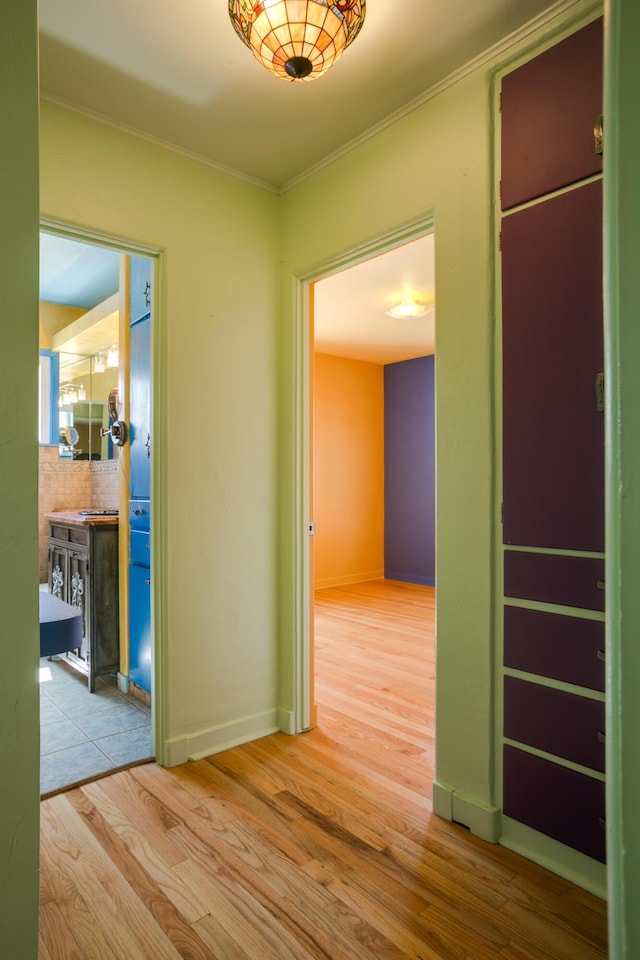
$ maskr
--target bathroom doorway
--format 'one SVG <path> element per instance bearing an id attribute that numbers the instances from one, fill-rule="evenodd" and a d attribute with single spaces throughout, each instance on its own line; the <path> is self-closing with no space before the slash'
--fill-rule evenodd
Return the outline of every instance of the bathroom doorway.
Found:
<path id="1" fill-rule="evenodd" d="M 60 228 L 46 226 L 40 234 L 40 434 L 39 489 L 40 591 L 68 605 L 81 624 L 81 646 L 41 658 L 41 795 L 47 795 L 77 783 L 153 757 L 151 529 L 152 416 L 151 401 L 151 334 L 155 259 Z M 137 515 L 131 525 L 131 463 L 141 452 L 146 466 L 148 495 L 136 500 Z M 131 681 L 132 647 L 145 669 Z M 133 325 L 146 320 L 146 339 L 132 333 Z M 142 535 L 132 550 L 132 526 Z M 131 359 L 131 342 L 137 343 L 135 364 Z M 132 604 L 130 583 L 136 583 Z M 141 572 L 144 589 L 138 587 Z"/>

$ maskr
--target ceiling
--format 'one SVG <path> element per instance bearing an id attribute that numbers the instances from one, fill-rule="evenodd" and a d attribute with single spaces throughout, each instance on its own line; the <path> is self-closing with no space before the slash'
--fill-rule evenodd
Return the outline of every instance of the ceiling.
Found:
<path id="1" fill-rule="evenodd" d="M 426 98 L 434 88 L 452 80 L 488 50 L 509 42 L 511 36 L 574 4 L 575 0 L 402 0 L 368 0 L 365 24 L 354 43 L 328 73 L 312 83 L 290 83 L 271 76 L 238 39 L 228 18 L 228 0 L 49 0 L 39 0 L 41 96 L 279 192 Z M 433 303 L 433 237 L 427 237 L 319 282 L 315 289 L 315 325 L 317 350 L 383 364 L 433 352 L 434 310 L 419 320 L 391 320 L 383 312 L 409 290 L 426 303 Z M 90 308 L 117 289 L 117 253 L 44 234 L 41 243 L 41 299 Z"/>
<path id="2" fill-rule="evenodd" d="M 40 78 L 43 97 L 89 114 L 256 181 L 278 191 L 403 110 L 422 101 L 429 91 L 545 12 L 570 6 L 576 0 L 402 0 L 368 0 L 366 19 L 358 38 L 326 75 L 311 83 L 292 83 L 273 77 L 257 62 L 236 35 L 228 17 L 228 0 L 44 0 L 40 0 Z"/>

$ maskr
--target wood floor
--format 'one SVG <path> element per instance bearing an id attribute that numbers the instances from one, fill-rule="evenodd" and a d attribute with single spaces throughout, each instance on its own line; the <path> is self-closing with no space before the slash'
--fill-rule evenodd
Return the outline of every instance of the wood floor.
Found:
<path id="1" fill-rule="evenodd" d="M 280 734 L 167 771 L 153 764 L 136 767 L 42 801 L 40 960 L 311 960 L 601 960 L 606 957 L 606 912 L 604 903 L 501 847 L 487 844 L 431 814 L 430 786 L 433 775 L 434 721 L 433 591 L 427 588 L 377 581 L 318 592 L 316 620 L 317 729 L 296 738 Z"/>

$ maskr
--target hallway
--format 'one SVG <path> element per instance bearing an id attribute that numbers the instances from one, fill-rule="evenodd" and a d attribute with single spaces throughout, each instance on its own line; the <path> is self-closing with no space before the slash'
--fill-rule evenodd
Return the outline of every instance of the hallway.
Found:
<path id="1" fill-rule="evenodd" d="M 463 828 L 432 816 L 429 796 L 433 767 L 434 723 L 433 588 L 375 581 L 318 592 L 315 617 L 318 727 L 302 736 L 274 735 L 170 770 L 148 763 L 42 801 L 40 960 L 170 960 L 182 957 L 203 960 L 570 960 L 606 960 L 606 906 L 602 901 L 506 849 L 480 841 Z"/>

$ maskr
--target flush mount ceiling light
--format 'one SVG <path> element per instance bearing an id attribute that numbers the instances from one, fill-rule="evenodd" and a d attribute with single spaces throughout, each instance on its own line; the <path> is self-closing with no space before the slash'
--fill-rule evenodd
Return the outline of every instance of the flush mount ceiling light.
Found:
<path id="1" fill-rule="evenodd" d="M 311 81 L 326 72 L 358 34 L 365 19 L 366 0 L 229 0 L 229 15 L 238 36 L 249 47 L 256 58 L 275 76 L 292 81 Z"/>
<path id="2" fill-rule="evenodd" d="M 430 308 L 429 305 L 415 301 L 411 296 L 406 296 L 399 304 L 384 312 L 395 319 L 414 318 L 420 317 L 426 314 Z"/>

